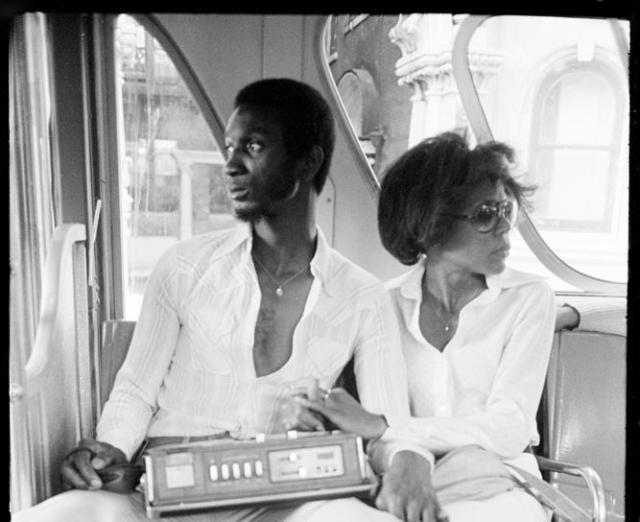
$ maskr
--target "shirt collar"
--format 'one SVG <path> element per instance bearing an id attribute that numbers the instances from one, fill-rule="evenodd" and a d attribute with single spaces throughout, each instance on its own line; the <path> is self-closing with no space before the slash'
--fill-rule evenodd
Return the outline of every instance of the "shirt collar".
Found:
<path id="1" fill-rule="evenodd" d="M 505 289 L 523 285 L 533 282 L 545 279 L 540 276 L 516 270 L 506 267 L 504 271 L 499 274 L 492 275 L 485 277 L 487 288 L 478 298 L 473 300 L 470 304 L 485 304 L 493 301 L 497 298 L 501 291 Z M 407 299 L 419 301 L 422 299 L 422 293 L 421 282 L 426 266 L 426 257 L 424 256 L 408 272 L 392 280 L 387 283 L 387 288 L 398 288 L 401 296 Z"/>
<path id="2" fill-rule="evenodd" d="M 316 226 L 317 235 L 316 250 L 310 264 L 311 272 L 320 282 L 325 292 L 330 296 L 332 295 L 333 291 L 332 285 L 334 284 L 333 278 L 331 276 L 331 249 L 327 241 L 325 236 L 320 227 Z"/>
<path id="3" fill-rule="evenodd" d="M 507 267 L 501 273 L 485 277 L 488 289 L 486 293 L 488 300 L 494 300 L 502 290 L 544 280 L 544 278 L 538 275 L 520 271 Z"/>
<path id="4" fill-rule="evenodd" d="M 316 243 L 316 249 L 310 263 L 311 274 L 318 279 L 326 293 L 331 295 L 333 291 L 332 287 L 333 283 L 331 276 L 331 249 L 322 230 L 316 225 L 317 238 Z M 217 249 L 213 256 L 212 260 L 219 258 L 231 252 L 236 249 L 240 249 L 240 263 L 244 265 L 248 264 L 250 259 L 253 239 L 252 228 L 251 223 L 240 222 L 234 228 L 227 240 Z"/>
<path id="5" fill-rule="evenodd" d="M 421 286 L 421 282 L 426 266 L 426 257 L 424 255 L 409 271 L 398 277 L 388 282 L 385 286 L 389 289 L 398 288 L 401 296 L 407 299 L 420 301 L 422 297 Z"/>
<path id="6" fill-rule="evenodd" d="M 240 254 L 241 262 L 244 263 L 248 262 L 247 256 L 250 254 L 252 245 L 252 238 L 251 225 L 245 222 L 239 221 L 234 227 L 230 229 L 229 234 L 226 239 L 218 246 L 212 254 L 210 261 L 212 262 L 227 255 L 237 249 L 241 249 Z"/>

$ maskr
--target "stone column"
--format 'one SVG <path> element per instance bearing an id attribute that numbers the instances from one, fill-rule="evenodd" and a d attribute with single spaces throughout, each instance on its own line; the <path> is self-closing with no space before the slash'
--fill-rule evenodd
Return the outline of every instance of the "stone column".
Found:
<path id="1" fill-rule="evenodd" d="M 459 24 L 464 17 L 445 14 L 412 14 L 399 16 L 398 23 L 390 30 L 389 39 L 401 49 L 402 56 L 396 63 L 395 71 L 399 84 L 411 86 L 413 90 L 409 142 L 409 147 L 427 137 L 449 130 L 464 132 L 468 125 L 453 74 L 452 65 L 452 55 L 453 45 Z M 481 89 L 487 78 L 496 74 L 502 62 L 501 54 L 488 48 L 472 48 L 469 53 L 469 62 L 476 87 Z"/>

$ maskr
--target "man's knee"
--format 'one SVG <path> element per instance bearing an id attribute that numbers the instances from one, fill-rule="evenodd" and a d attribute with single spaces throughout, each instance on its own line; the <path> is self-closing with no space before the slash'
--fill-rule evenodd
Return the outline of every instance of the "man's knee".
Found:
<path id="1" fill-rule="evenodd" d="M 76 520 L 86 522 L 104 522 L 116 520 L 146 520 L 144 510 L 138 508 L 137 504 L 131 496 L 103 491 L 94 491 L 72 490 L 54 496 L 30 508 L 12 514 L 12 520 L 19 522 L 64 522 Z"/>

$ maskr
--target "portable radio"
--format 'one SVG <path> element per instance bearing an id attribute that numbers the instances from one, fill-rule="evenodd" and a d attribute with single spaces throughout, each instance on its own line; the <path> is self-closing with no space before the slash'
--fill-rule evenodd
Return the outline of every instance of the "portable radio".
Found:
<path id="1" fill-rule="evenodd" d="M 227 439 L 165 445 L 149 449 L 144 453 L 145 475 L 143 483 L 148 518 L 205 510 L 277 503 L 299 502 L 347 496 L 372 497 L 377 489 L 377 480 L 370 467 L 359 436 L 340 432 L 320 433 L 290 431 L 286 434 L 257 437 L 249 440 Z"/>

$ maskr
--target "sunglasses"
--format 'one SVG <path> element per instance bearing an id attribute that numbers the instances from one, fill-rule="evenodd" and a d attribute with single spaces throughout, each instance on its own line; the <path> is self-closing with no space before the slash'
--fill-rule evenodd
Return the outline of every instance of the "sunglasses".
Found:
<path id="1" fill-rule="evenodd" d="M 511 228 L 515 225 L 518 217 L 518 206 L 516 201 L 512 200 L 497 202 L 484 202 L 478 205 L 471 214 L 455 214 L 452 216 L 461 219 L 468 220 L 474 229 L 481 233 L 487 233 L 493 230 L 499 222 L 500 218 L 504 218 Z"/>

